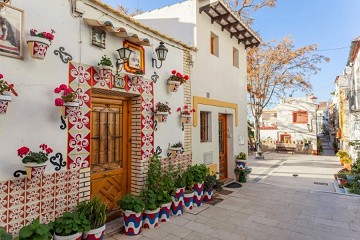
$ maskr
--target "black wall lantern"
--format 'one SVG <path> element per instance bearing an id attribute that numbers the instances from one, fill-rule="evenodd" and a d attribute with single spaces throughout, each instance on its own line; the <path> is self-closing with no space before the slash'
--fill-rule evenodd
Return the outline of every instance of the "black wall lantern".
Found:
<path id="1" fill-rule="evenodd" d="M 166 58 L 168 51 L 169 50 L 165 47 L 164 42 L 160 42 L 160 44 L 155 50 L 157 57 L 160 62 L 160 66 L 157 66 L 157 60 L 154 58 L 152 58 L 152 67 L 161 68 L 162 64 L 162 60 L 163 62 Z"/>
<path id="2" fill-rule="evenodd" d="M 122 65 L 127 62 L 128 62 L 129 59 L 131 54 L 133 51 L 128 48 L 119 48 L 121 49 L 117 49 L 118 53 L 120 58 L 116 58 L 116 69 L 118 70 L 120 67 Z M 120 61 L 121 59 L 121 63 Z"/>

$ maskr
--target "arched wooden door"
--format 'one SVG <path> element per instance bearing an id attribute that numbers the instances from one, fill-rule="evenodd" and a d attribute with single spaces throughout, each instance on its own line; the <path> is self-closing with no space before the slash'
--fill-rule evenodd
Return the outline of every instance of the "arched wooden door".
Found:
<path id="1" fill-rule="evenodd" d="M 129 102 L 126 98 L 118 97 L 105 98 L 100 95 L 92 98 L 91 125 L 91 198 L 98 195 L 103 201 L 107 203 L 108 209 L 108 219 L 111 220 L 119 216 L 121 212 L 116 202 L 121 199 L 124 195 L 130 191 L 130 170 L 129 143 L 130 135 L 129 113 Z"/>

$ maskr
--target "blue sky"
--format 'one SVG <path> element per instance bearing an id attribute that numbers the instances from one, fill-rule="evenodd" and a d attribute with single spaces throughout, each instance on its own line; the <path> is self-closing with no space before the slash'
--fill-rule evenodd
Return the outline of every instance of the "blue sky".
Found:
<path id="1" fill-rule="evenodd" d="M 299 47 L 311 44 L 318 44 L 319 53 L 331 58 L 330 63 L 324 63 L 319 66 L 323 69 L 316 75 L 311 77 L 311 82 L 313 86 L 313 93 L 317 96 L 319 100 L 327 100 L 331 97 L 330 93 L 334 90 L 334 81 L 336 76 L 341 74 L 347 61 L 351 42 L 355 37 L 360 36 L 360 0 L 278 0 L 277 8 L 262 9 L 253 14 L 254 20 L 253 30 L 258 31 L 264 41 L 269 41 L 273 39 L 281 39 L 290 34 L 295 41 L 295 45 Z M 146 0 L 103 0 L 104 2 L 116 7 L 117 4 L 122 4 L 131 11 L 137 7 L 145 11 L 159 8 L 179 2 L 179 0 L 161 0 L 156 1 Z"/>

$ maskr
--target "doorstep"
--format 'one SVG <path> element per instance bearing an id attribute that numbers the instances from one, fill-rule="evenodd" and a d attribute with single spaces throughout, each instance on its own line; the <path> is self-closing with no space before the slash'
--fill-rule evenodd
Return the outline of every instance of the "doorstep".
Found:
<path id="1" fill-rule="evenodd" d="M 106 224 L 105 237 L 110 237 L 111 236 L 116 234 L 123 233 L 124 231 L 123 217 L 120 217 L 120 218 L 113 220 L 107 223 Z M 103 238 L 105 239 L 107 238 Z"/>

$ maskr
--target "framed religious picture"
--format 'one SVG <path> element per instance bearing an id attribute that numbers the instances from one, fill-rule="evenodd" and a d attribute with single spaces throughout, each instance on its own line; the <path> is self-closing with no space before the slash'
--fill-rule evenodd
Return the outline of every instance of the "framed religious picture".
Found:
<path id="1" fill-rule="evenodd" d="M 92 28 L 92 45 L 105 49 L 105 46 L 106 32 L 100 29 Z"/>
<path id="2" fill-rule="evenodd" d="M 114 75 L 113 76 L 113 84 L 114 88 L 123 89 L 125 88 L 125 81 L 124 76 L 121 76 L 116 74 Z"/>
<path id="3" fill-rule="evenodd" d="M 127 72 L 131 72 L 132 73 L 136 71 L 143 71 L 141 72 L 145 73 L 145 65 L 144 52 L 144 48 L 141 46 L 140 46 L 128 41 L 124 41 L 124 47 L 127 48 L 128 48 L 133 51 L 132 52 L 130 56 L 129 61 L 124 64 L 124 67 Z"/>
<path id="4" fill-rule="evenodd" d="M 14 7 L 9 5 L 4 5 L 0 4 L 1 9 L 0 12 L 0 55 L 2 55 L 17 58 L 23 58 L 23 10 Z"/>

